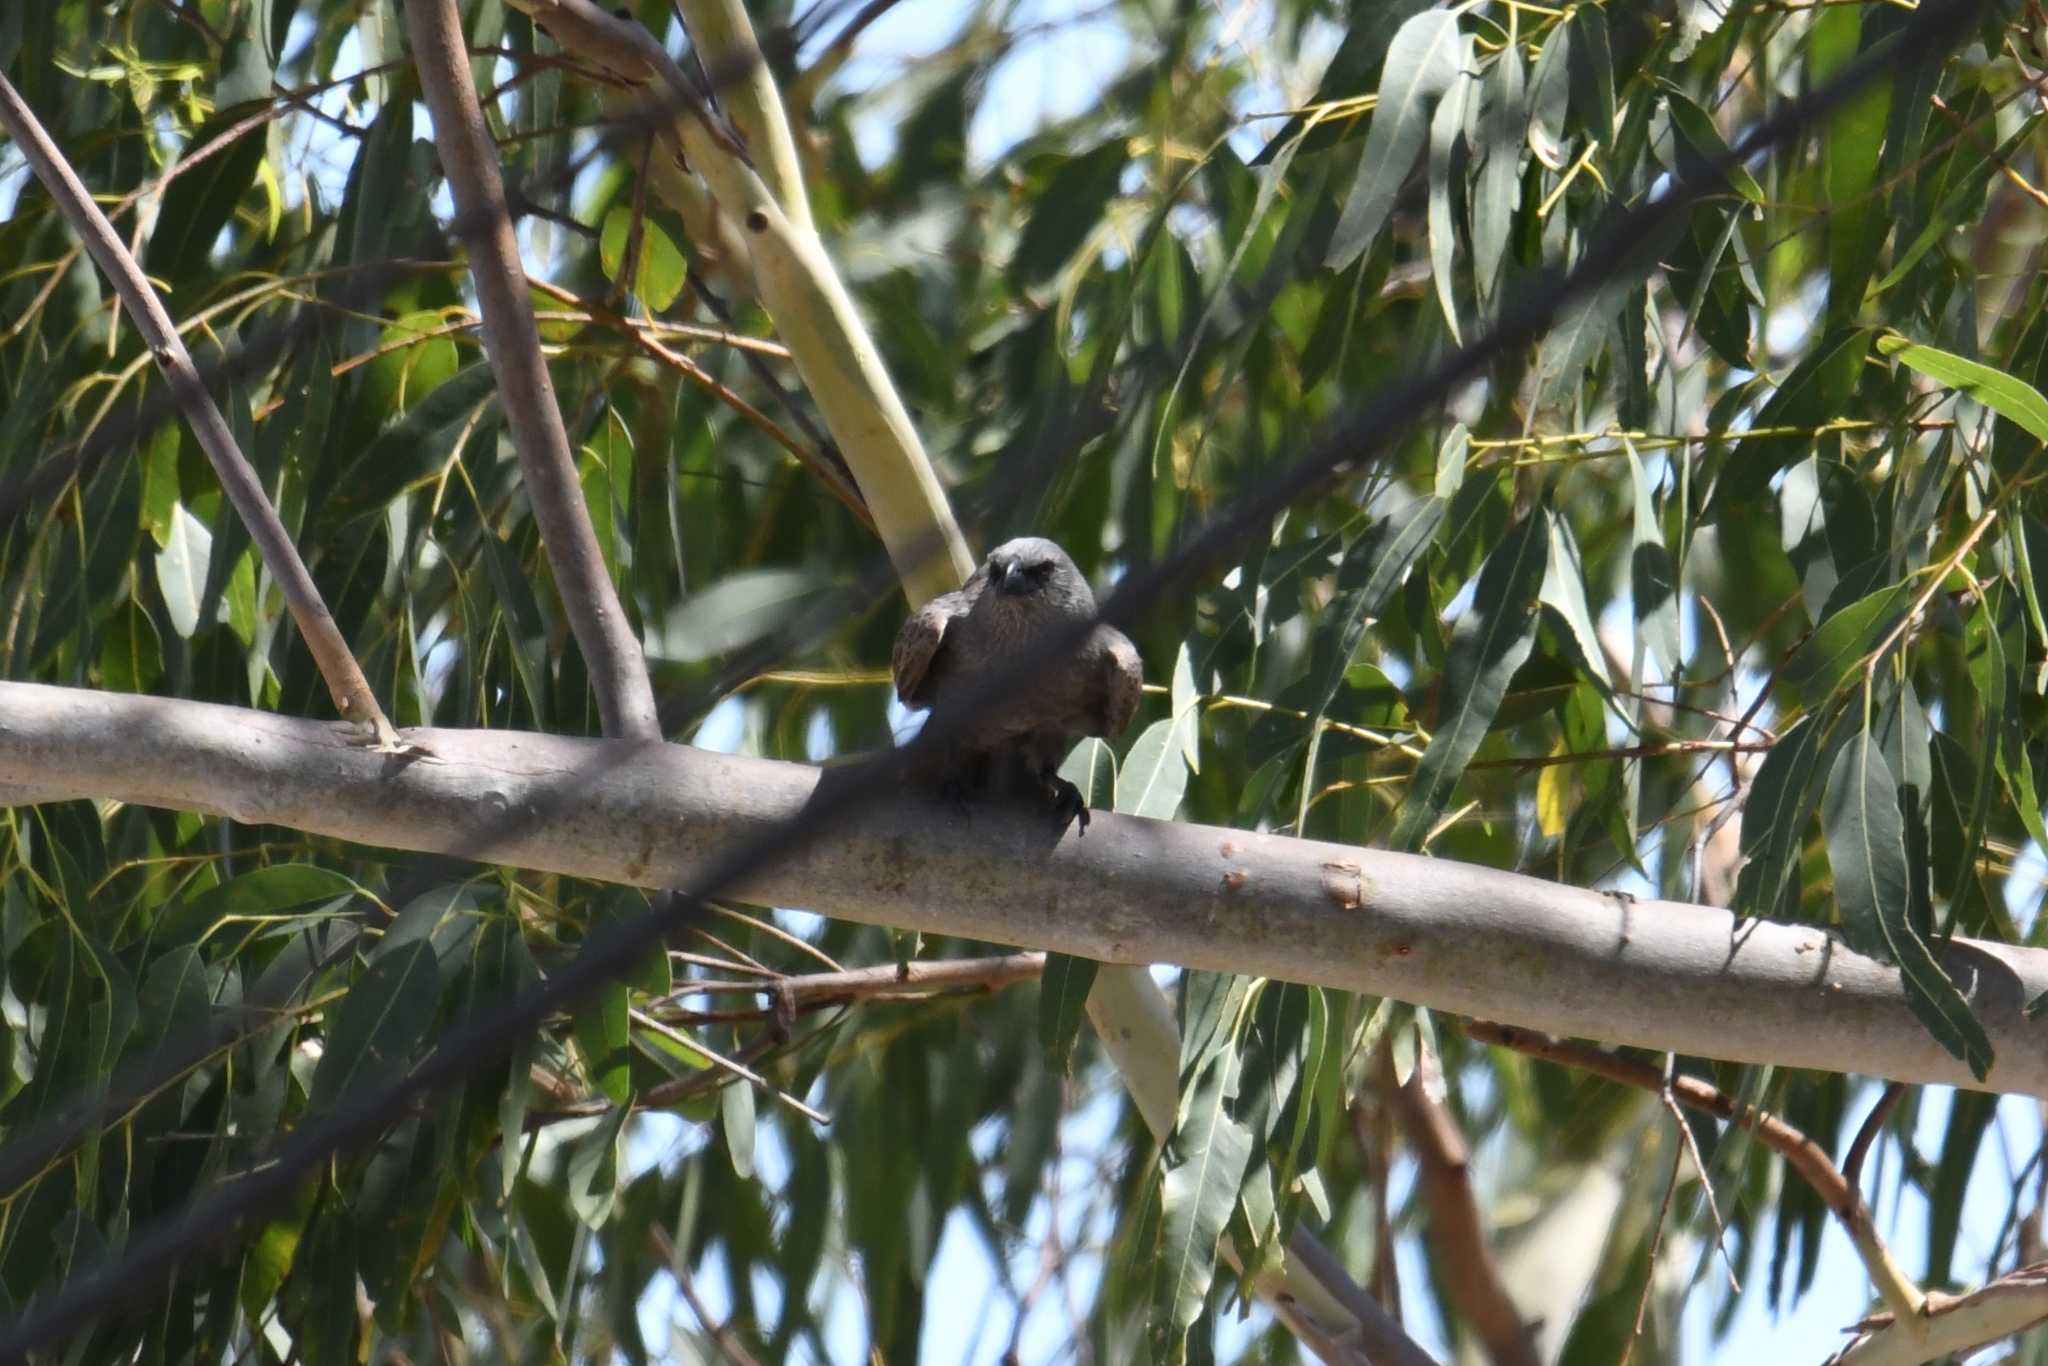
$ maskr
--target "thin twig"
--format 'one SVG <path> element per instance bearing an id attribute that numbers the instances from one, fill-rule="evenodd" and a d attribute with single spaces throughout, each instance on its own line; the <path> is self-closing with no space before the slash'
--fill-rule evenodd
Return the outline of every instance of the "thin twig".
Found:
<path id="1" fill-rule="evenodd" d="M 1907 1088 L 1901 1083 L 1895 1081 L 1887 1083 L 1879 1099 L 1861 1125 L 1848 1150 L 1842 1169 L 1845 1181 L 1859 1188 L 1862 1168 L 1874 1141 L 1882 1131 L 1884 1125 L 1905 1095 Z"/>
<path id="2" fill-rule="evenodd" d="M 1660 1099 L 1672 1117 L 1680 1138 L 1683 1152 L 1689 1155 L 1699 1176 L 1707 1205 L 1716 1230 L 1716 1247 L 1723 1261 L 1731 1294 L 1741 1294 L 1740 1282 L 1727 1250 L 1727 1231 L 1711 1181 L 1711 1175 L 1699 1151 L 1696 1139 L 1679 1106 L 1673 1091 L 1676 1055 L 1666 1053 L 1663 1083 L 1659 1092 Z"/>

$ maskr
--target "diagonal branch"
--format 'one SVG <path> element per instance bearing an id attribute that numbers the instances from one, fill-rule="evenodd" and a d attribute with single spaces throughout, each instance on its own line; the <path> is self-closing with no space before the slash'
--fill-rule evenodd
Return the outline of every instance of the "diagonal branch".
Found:
<path id="1" fill-rule="evenodd" d="M 202 380 L 169 315 L 134 258 L 15 88 L 0 74 L 0 124 L 19 149 L 126 306 L 229 499 L 283 593 L 288 608 L 320 670 L 340 715 L 373 735 L 379 747 L 392 752 L 403 748 L 254 470 L 236 444 L 226 420 Z"/>
<path id="2" fill-rule="evenodd" d="M 523 479 L 567 616 L 586 660 L 604 731 L 613 738 L 661 739 L 657 708 L 638 641 L 613 587 L 592 526 L 544 357 L 492 140 L 484 126 L 455 0 L 412 0 L 403 8 L 443 167 L 457 206 L 456 223 L 468 247 L 483 325 L 483 339 L 518 455 Z"/>
<path id="3" fill-rule="evenodd" d="M 815 232 L 798 156 L 780 95 L 761 51 L 750 19 L 741 0 L 677 0 L 688 31 L 709 69 L 728 74 L 718 94 L 719 104 L 743 135 L 752 164 L 796 230 Z"/>
<path id="4" fill-rule="evenodd" d="M 1739 1102 L 1698 1077 L 1671 1077 L 1669 1091 L 1681 1104 L 1705 1111 L 1755 1134 L 1765 1146 L 1780 1154 L 1843 1224 L 1880 1293 L 1896 1314 L 1918 1326 L 1927 1302 L 1926 1294 L 1899 1267 L 1877 1232 L 1874 1218 L 1859 1189 L 1849 1182 L 1818 1143 L 1771 1113 Z M 1665 1078 L 1657 1067 L 1585 1044 L 1533 1033 L 1528 1030 L 1474 1021 L 1467 1032 L 1476 1039 L 1591 1072 L 1617 1082 L 1656 1093 L 1665 1091 Z"/>
<path id="5" fill-rule="evenodd" d="M 1418 1192 L 1429 1212 L 1426 1229 L 1447 1294 L 1485 1346 L 1489 1359 L 1500 1366 L 1537 1366 L 1539 1359 L 1532 1331 L 1509 1294 L 1472 1186 L 1467 1144 L 1450 1112 L 1426 1092 L 1422 1068 L 1414 1069 L 1405 1084 L 1397 1079 L 1390 1049 L 1382 1048 L 1379 1055 L 1380 1089 L 1418 1160 Z"/>
<path id="6" fill-rule="evenodd" d="M 659 189 L 668 196 L 677 154 L 708 186 L 720 209 L 743 228 L 760 296 L 859 486 L 908 597 L 915 605 L 956 587 L 973 569 L 970 556 L 934 471 L 871 336 L 815 232 L 785 207 L 723 127 L 706 121 L 674 60 L 637 21 L 613 15 L 591 0 L 513 0 L 513 6 L 537 20 L 571 55 L 607 68 L 629 85 L 625 107 L 642 112 L 648 90 L 667 114 L 659 124 L 664 146 L 652 169 Z M 719 71 L 720 85 L 731 84 L 731 72 Z"/>

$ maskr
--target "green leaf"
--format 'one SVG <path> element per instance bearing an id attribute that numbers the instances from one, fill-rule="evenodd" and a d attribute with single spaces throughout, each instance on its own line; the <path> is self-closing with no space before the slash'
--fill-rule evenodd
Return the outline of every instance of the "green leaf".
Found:
<path id="1" fill-rule="evenodd" d="M 1009 266 L 1010 279 L 1018 286 L 1036 285 L 1048 279 L 1063 266 L 1102 219 L 1110 201 L 1117 195 L 1129 154 L 1127 139 L 1120 135 L 1111 138 L 1084 154 L 1064 161 L 1038 197 Z"/>
<path id="2" fill-rule="evenodd" d="M 179 477 L 179 455 L 183 430 L 179 423 L 168 422 L 155 429 L 142 453 L 143 493 L 142 514 L 144 526 L 160 550 L 168 546 L 182 501 Z"/>
<path id="3" fill-rule="evenodd" d="M 179 284 L 205 271 L 215 242 L 231 220 L 243 194 L 249 189 L 265 156 L 267 120 L 261 117 L 270 96 L 266 89 L 263 101 L 231 105 L 218 110 L 190 135 L 180 153 L 197 153 L 239 124 L 250 123 L 230 145 L 215 151 L 168 182 L 144 256 L 147 273 Z"/>
<path id="4" fill-rule="evenodd" d="M 1539 600 L 1557 614 L 1578 650 L 1581 667 L 1606 690 L 1612 690 L 1612 680 L 1585 590 L 1584 573 L 1577 543 L 1566 520 L 1551 516 L 1548 556 Z"/>
<path id="5" fill-rule="evenodd" d="M 1120 813 L 1171 821 L 1184 797 L 1189 777 L 1181 731 L 1194 725 L 1193 713 L 1185 717 L 1156 721 L 1140 734 L 1127 753 L 1117 781 L 1115 809 Z"/>
<path id="6" fill-rule="evenodd" d="M 566 1194 L 569 1207 L 586 1229 L 601 1229 L 611 1215 L 618 1191 L 621 1143 L 630 1108 L 622 1104 L 609 1109 L 597 1126 L 574 1141 L 568 1156 Z"/>
<path id="7" fill-rule="evenodd" d="M 1833 695 L 1898 622 L 1912 599 L 1905 584 L 1896 584 L 1867 595 L 1831 614 L 1788 660 L 1783 669 L 1784 679 L 1815 702 Z"/>
<path id="8" fill-rule="evenodd" d="M 757 1134 L 757 1119 L 753 1085 L 747 1081 L 735 1079 L 720 1088 L 721 1124 L 727 1150 L 736 1176 L 742 1180 L 752 1180 L 755 1173 L 755 1150 Z"/>
<path id="9" fill-rule="evenodd" d="M 1435 4 L 1435 0 L 1384 0 L 1347 13 L 1343 36 L 1324 71 L 1311 106 L 1368 92 L 1378 88 L 1393 37 L 1410 17 Z M 1354 136 L 1359 123 L 1355 119 L 1327 120 L 1309 127 L 1306 114 L 1293 115 L 1253 160 L 1256 167 L 1273 163 L 1283 150 L 1293 148 L 1314 153 Z"/>
<path id="10" fill-rule="evenodd" d="M 1169 703 L 1171 715 L 1177 720 L 1188 717 L 1188 723 L 1179 728 L 1183 757 L 1190 772 L 1198 774 L 1200 770 L 1200 747 L 1199 710 L 1201 699 L 1195 680 L 1190 642 L 1183 641 L 1177 649 L 1169 687 Z"/>
<path id="11" fill-rule="evenodd" d="M 415 1051 L 425 1040 L 438 1010 L 440 983 L 437 964 L 430 944 L 417 941 L 371 964 L 349 991 L 323 1040 L 323 1050 L 312 1081 L 310 1107 L 316 1111 L 331 1111 L 354 1090 L 387 1082 L 408 1069 Z"/>
<path id="12" fill-rule="evenodd" d="M 1853 329 L 1827 336 L 1813 346 L 1759 410 L 1752 425 L 1757 428 L 1793 428 L 1814 429 L 1841 416 L 1861 376 L 1870 343 L 1869 331 Z M 1804 434 L 1742 440 L 1728 459 L 1714 492 L 1715 504 L 1723 508 L 1732 503 L 1760 500 L 1771 494 L 1770 481 L 1780 470 L 1813 452 L 1814 437 Z"/>
<path id="13" fill-rule="evenodd" d="M 1472 603 L 1454 625 L 1443 676 L 1442 715 L 1404 799 L 1389 847 L 1415 850 L 1447 807 L 1460 778 L 1492 722 L 1514 672 L 1528 657 L 1536 636 L 1538 598 L 1549 557 L 1549 511 L 1539 506 L 1514 527 L 1482 565 Z"/>
<path id="14" fill-rule="evenodd" d="M 599 889 L 593 903 L 587 938 L 593 939 L 618 931 L 620 927 L 637 921 L 649 913 L 648 897 L 636 888 L 610 886 Z M 673 988 L 673 974 L 667 953 L 657 945 L 623 973 L 622 979 L 628 988 L 651 998 L 666 997 Z"/>
<path id="15" fill-rule="evenodd" d="M 1085 1016 L 1085 1008 L 1099 965 L 1093 960 L 1055 952 L 1047 954 L 1039 993 L 1039 1040 L 1045 1051 L 1048 1069 L 1063 1076 L 1070 1070 L 1072 1052 Z"/>
<path id="16" fill-rule="evenodd" d="M 1324 257 L 1325 265 L 1340 272 L 1354 263 L 1381 229 L 1424 143 L 1431 107 L 1450 87 L 1459 72 L 1465 42 L 1459 31 L 1457 13 L 1447 10 L 1427 10 L 1404 23 L 1389 44 L 1376 104 L 1357 172 Z"/>
<path id="17" fill-rule="evenodd" d="M 1491 301 L 1496 297 L 1516 212 L 1522 197 L 1521 158 L 1526 139 L 1525 72 L 1518 48 L 1512 44 L 1504 47 L 1483 78 L 1481 95 L 1468 103 L 1468 112 L 1474 113 L 1477 136 L 1467 139 L 1476 168 L 1472 193 L 1471 223 L 1475 282 L 1481 300 Z"/>
<path id="18" fill-rule="evenodd" d="M 1319 620 L 1312 645 L 1307 687 L 1300 706 L 1318 721 L 1327 713 L 1362 642 L 1369 620 L 1382 611 L 1388 598 L 1431 543 L 1444 518 L 1445 504 L 1439 497 L 1417 498 L 1374 522 L 1347 547 L 1338 573 L 1337 596 Z"/>
<path id="19" fill-rule="evenodd" d="M 1531 75 L 1528 94 L 1530 117 L 1527 133 L 1528 145 L 1538 160 L 1551 171 L 1562 171 L 1565 166 L 1563 137 L 1570 92 L 1571 27 L 1560 24 L 1548 33 Z"/>
<path id="20" fill-rule="evenodd" d="M 1452 200 L 1453 188 L 1452 178 L 1454 146 L 1464 130 L 1468 101 L 1476 96 L 1476 81 L 1464 70 L 1469 64 L 1470 39 L 1460 33 L 1454 60 L 1459 69 L 1437 106 L 1429 124 L 1427 236 L 1435 291 L 1453 342 L 1462 344 L 1455 301 L 1454 274 L 1456 231 Z"/>
<path id="21" fill-rule="evenodd" d="M 829 578 L 811 569 L 760 569 L 737 571 L 698 591 L 670 610 L 659 627 L 649 627 L 644 650 L 650 659 L 679 663 L 698 663 L 719 657 L 746 646 L 784 625 L 793 611 L 829 586 Z"/>
<path id="22" fill-rule="evenodd" d="M 631 1051 L 630 1004 L 628 987 L 616 981 L 607 983 L 574 1012 L 574 1034 L 589 1081 L 616 1105 L 624 1106 L 633 1094 L 630 1076 Z"/>
<path id="23" fill-rule="evenodd" d="M 1820 138 L 1829 215 L 1827 223 L 1830 284 L 1827 316 L 1835 325 L 1852 321 L 1860 307 L 1890 221 L 1882 196 L 1872 193 L 1890 115 L 1892 79 L 1882 76 L 1865 83 L 1830 114 Z M 1856 56 L 1865 27 L 1863 6 L 1826 7 L 1816 18 L 1809 38 L 1811 79 L 1818 85 Z"/>
<path id="24" fill-rule="evenodd" d="M 1113 805 L 1117 781 L 1115 752 L 1098 737 L 1084 737 L 1059 768 L 1059 775 L 1079 790 L 1084 807 L 1095 808 Z"/>
<path id="25" fill-rule="evenodd" d="M 1254 1145 L 1249 1131 L 1230 1116 L 1228 1102 L 1235 1090 L 1238 1067 L 1236 1050 L 1226 1047 L 1213 1057 L 1184 1096 L 1162 1181 L 1162 1234 L 1154 1300 L 1154 1324 L 1168 1328 L 1175 1358 L 1184 1350 L 1185 1333 L 1199 1315 L 1213 1276 L 1218 1240 L 1236 1204 L 1239 1188 Z"/>
<path id="26" fill-rule="evenodd" d="M 144 974 L 138 996 L 138 1015 L 143 1037 L 160 1041 L 184 1038 L 205 1027 L 210 1016 L 211 1000 L 204 961 L 195 945 L 178 945 L 151 962 Z"/>
<path id="27" fill-rule="evenodd" d="M 1707 112 L 1680 91 L 1667 87 L 1663 92 L 1670 130 L 1678 136 L 1674 139 L 1657 138 L 1657 149 L 1667 168 L 1676 174 L 1689 178 L 1705 174 L 1708 166 L 1721 165 L 1727 167 L 1721 173 L 1726 184 L 1753 205 L 1765 203 L 1762 188 L 1741 165 L 1727 165 L 1731 150 Z"/>
<path id="28" fill-rule="evenodd" d="M 1978 1156 L 1985 1137 L 1997 1118 L 2000 1096 L 1958 1089 L 1953 1093 L 1945 1130 L 1931 1180 L 1927 1183 L 1928 1219 L 1927 1282 L 1934 1284 L 1954 1283 L 1953 1259 L 1961 1232 L 1966 1226 L 1963 1210 L 1967 1191 L 1978 1168 Z"/>
<path id="29" fill-rule="evenodd" d="M 1908 339 L 1895 333 L 1888 333 L 1877 338 L 1877 349 L 1941 384 L 1962 393 L 2014 423 L 2039 440 L 2048 441 L 2048 400 L 2030 384 L 1995 368 Z"/>
<path id="30" fill-rule="evenodd" d="M 1630 573 L 1632 605 L 1638 631 L 1667 678 L 1677 678 L 1682 665 L 1678 584 L 1671 556 L 1665 547 L 1647 476 L 1632 442 L 1623 441 L 1630 469 L 1633 504 Z"/>
<path id="31" fill-rule="evenodd" d="M 687 269 L 685 259 L 666 232 L 650 217 L 639 221 L 640 239 L 634 274 L 627 288 L 642 301 L 649 313 L 658 315 L 667 311 L 684 287 Z M 605 214 L 600 231 L 600 257 L 605 276 L 618 283 L 624 266 L 635 217 L 631 206 L 615 205 Z"/>
<path id="32" fill-rule="evenodd" d="M 1912 925 L 1909 910 L 1910 884 L 1897 786 L 1876 740 L 1866 731 L 1841 748 L 1830 773 L 1821 815 L 1846 937 L 1861 951 L 1885 958 L 1899 967 L 1910 1007 L 1938 1042 L 1984 1080 L 1994 1060 L 1992 1044 L 1963 996 L 1934 957 L 1926 940 Z"/>
<path id="33" fill-rule="evenodd" d="M 110 691 L 138 693 L 151 692 L 163 675 L 163 659 L 161 642 L 154 620 L 140 605 L 131 599 L 116 610 L 115 617 L 102 637 L 98 665 L 98 685 Z"/>
<path id="34" fill-rule="evenodd" d="M 313 905 L 361 895 L 363 889 L 341 873 L 310 863 L 279 863 L 244 873 L 188 899 L 181 913 L 182 921 L 205 929 L 229 914 L 241 916 L 273 916 Z"/>
<path id="35" fill-rule="evenodd" d="M 1183 973 L 1179 1002 L 1181 1053 L 1177 1075 L 1184 1090 L 1190 1086 L 1194 1077 L 1220 1049 L 1227 1047 L 1236 1030 L 1238 1020 L 1253 989 L 1252 980 L 1235 974 L 1203 971 L 1190 971 Z"/>
<path id="36" fill-rule="evenodd" d="M 1786 890 L 1798 869 L 1807 829 L 1821 798 L 1817 780 L 1827 727 L 1810 714 L 1780 736 L 1758 768 L 1743 810 L 1740 845 L 1743 861 L 1733 907 L 1742 915 L 1769 919 L 1783 913 Z"/>
<path id="37" fill-rule="evenodd" d="M 458 444 L 485 425 L 480 411 L 495 398 L 496 382 L 489 365 L 479 360 L 464 368 L 412 406 L 401 419 L 381 432 L 358 459 L 340 464 L 341 475 L 323 503 L 322 514 L 334 522 L 381 512 L 390 501 L 436 475 L 458 455 Z"/>
<path id="38" fill-rule="evenodd" d="M 208 529 L 181 504 L 175 508 L 164 547 L 155 556 L 157 580 L 174 629 L 180 637 L 190 639 L 198 628 L 212 545 L 212 536 Z"/>

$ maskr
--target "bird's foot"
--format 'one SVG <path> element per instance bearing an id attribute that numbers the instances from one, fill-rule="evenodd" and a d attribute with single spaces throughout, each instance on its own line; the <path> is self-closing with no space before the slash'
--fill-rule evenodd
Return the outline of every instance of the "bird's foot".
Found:
<path id="1" fill-rule="evenodd" d="M 1078 786 L 1054 773 L 1045 776 L 1046 787 L 1062 829 L 1070 822 L 1077 821 L 1079 834 L 1084 836 L 1090 822 L 1090 812 Z"/>
<path id="2" fill-rule="evenodd" d="M 937 785 L 938 795 L 963 819 L 970 818 L 973 814 L 975 786 L 964 774 L 955 773 L 948 776 Z"/>

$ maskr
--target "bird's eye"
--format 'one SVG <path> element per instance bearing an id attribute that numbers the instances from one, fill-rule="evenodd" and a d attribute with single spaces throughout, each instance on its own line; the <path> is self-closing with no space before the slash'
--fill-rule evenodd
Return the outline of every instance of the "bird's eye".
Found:
<path id="1" fill-rule="evenodd" d="M 1043 581 L 1049 578 L 1053 569 L 1053 563 L 1049 560 L 1033 563 L 1025 572 L 1034 580 Z"/>

